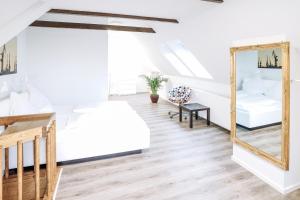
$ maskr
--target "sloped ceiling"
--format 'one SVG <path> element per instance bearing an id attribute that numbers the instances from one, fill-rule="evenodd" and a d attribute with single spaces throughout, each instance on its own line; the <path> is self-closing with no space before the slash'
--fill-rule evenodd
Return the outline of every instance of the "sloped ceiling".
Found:
<path id="1" fill-rule="evenodd" d="M 215 3 L 204 2 L 197 0 L 51 0 L 53 7 L 58 8 L 72 9 L 83 10 L 96 11 L 117 13 L 137 15 L 153 16 L 157 17 L 176 18 L 180 19 L 185 17 L 189 15 L 192 11 L 196 11 L 200 12 Z"/>
<path id="2" fill-rule="evenodd" d="M 21 0 L 0 0 L 0 27 L 4 25 L 8 22 L 13 19 L 17 16 L 23 12 L 31 6 L 38 2 L 40 0 L 25 0 L 27 1 Z"/>
<path id="3" fill-rule="evenodd" d="M 165 59 L 160 50 L 162 44 L 174 40 L 179 40 L 184 43 L 189 40 L 189 31 L 193 31 L 194 27 L 186 26 L 187 23 L 194 20 L 197 16 L 217 7 L 223 6 L 219 4 L 197 0 L 144 0 L 25 0 L 0 0 L 0 14 L 1 12 L 0 24 L 10 24 L 10 26 L 20 27 L 20 23 L 16 23 L 16 17 L 20 21 L 24 20 L 24 16 L 20 15 L 26 11 L 29 12 L 31 7 L 36 4 L 39 3 L 49 4 L 49 8 L 55 8 L 79 10 L 118 13 L 136 15 L 171 18 L 179 19 L 180 23 L 178 24 L 162 23 L 146 21 L 140 21 L 117 19 L 108 19 L 108 23 L 116 23 L 122 25 L 136 25 L 153 27 L 158 32 L 151 37 L 141 34 L 135 34 L 145 47 L 157 66 L 164 74 L 179 75 L 172 65 Z M 17 35 L 21 30 L 20 28 L 9 31 L 9 35 L 2 39 L 0 35 L 0 43 L 10 37 Z M 39 17 L 39 15 L 29 16 L 28 20 L 23 22 L 24 28 Z M 197 53 L 198 49 L 192 49 L 192 53 Z M 189 44 L 185 46 L 189 49 Z M 5 8 L 1 6 L 5 4 Z"/>
<path id="4" fill-rule="evenodd" d="M 108 23 L 112 24 L 153 27 L 158 34 L 151 35 L 135 33 L 135 35 L 143 45 L 152 59 L 153 63 L 160 69 L 162 73 L 172 75 L 180 75 L 176 69 L 171 64 L 163 55 L 161 51 L 161 46 L 167 42 L 178 40 L 184 42 L 189 37 L 187 33 L 182 34 L 183 29 L 187 28 L 191 30 L 194 28 L 184 26 L 188 21 L 192 21 L 201 13 L 203 13 L 222 5 L 223 4 L 219 4 L 197 0 L 150 0 L 84 0 L 52 0 L 52 7 L 55 8 L 75 10 L 106 12 L 136 15 L 178 19 L 180 23 L 178 24 L 162 23 L 147 21 L 141 21 L 121 19 L 112 18 L 108 19 Z"/>
<path id="5" fill-rule="evenodd" d="M 50 9 L 49 5 L 46 1 L 38 0 L 0 0 L 0 46 L 8 41 L 17 35 L 35 20 L 37 19 Z"/>
<path id="6" fill-rule="evenodd" d="M 239 40 L 244 38 L 263 37 L 283 34 L 299 38 L 294 36 L 298 35 L 296 21 L 299 17 L 297 10 L 300 4 L 300 0 L 291 0 L 287 4 L 285 0 L 242 0 L 227 0 L 222 4 L 212 3 L 199 0 L 46 0 L 42 1 L 32 0 L 0 0 L 0 25 L 6 24 L 25 10 L 38 2 L 46 2 L 50 4 L 52 8 L 72 9 L 94 11 L 118 13 L 158 17 L 175 18 L 179 20 L 179 24 L 160 23 L 139 21 L 139 24 L 153 27 L 157 33 L 150 37 L 141 34 L 137 34 L 139 38 L 145 45 L 157 64 L 161 68 L 164 73 L 175 73 L 174 69 L 162 56 L 160 52 L 160 46 L 165 43 L 174 40 L 180 40 L 195 56 L 207 71 L 213 76 L 213 80 L 222 83 L 229 84 L 229 48 L 233 41 Z M 108 23 L 118 23 L 126 25 L 128 22 L 121 20 L 109 19 Z M 3 35 L 1 31 L 4 27 L 0 26 L 0 46 L 1 44 Z M 33 15 L 29 20 L 35 20 Z M 274 13 L 280 13 L 280 15 L 274 15 Z"/>

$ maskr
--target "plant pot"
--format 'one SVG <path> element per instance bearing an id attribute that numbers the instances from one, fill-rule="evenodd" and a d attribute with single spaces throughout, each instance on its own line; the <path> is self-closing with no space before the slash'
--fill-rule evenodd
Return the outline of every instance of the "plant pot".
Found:
<path id="1" fill-rule="evenodd" d="M 151 94 L 150 97 L 152 103 L 157 103 L 159 99 L 159 95 L 157 95 Z"/>

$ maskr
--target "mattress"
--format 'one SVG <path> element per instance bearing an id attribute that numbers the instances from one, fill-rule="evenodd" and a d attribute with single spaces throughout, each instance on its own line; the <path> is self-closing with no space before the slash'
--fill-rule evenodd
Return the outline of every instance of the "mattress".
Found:
<path id="1" fill-rule="evenodd" d="M 106 102 L 102 102 L 95 107 L 88 106 L 80 108 L 75 108 L 73 113 L 69 117 L 67 125 L 64 128 L 57 131 L 57 161 L 66 161 L 85 158 L 105 155 L 118 153 L 149 148 L 150 144 L 150 131 L 146 124 L 142 119 L 126 102 L 116 101 L 110 101 Z"/>
<path id="2" fill-rule="evenodd" d="M 53 108 L 56 114 L 56 125 L 57 131 L 62 130 L 66 127 L 70 119 L 70 115 L 71 117 L 74 109 L 74 106 L 64 105 L 54 105 Z"/>
<path id="3" fill-rule="evenodd" d="M 236 110 L 237 120 L 237 124 L 244 126 L 248 128 L 253 128 L 267 125 L 282 122 L 282 106 L 281 102 L 271 98 L 267 97 L 262 94 L 250 95 L 244 92 L 237 92 Z"/>

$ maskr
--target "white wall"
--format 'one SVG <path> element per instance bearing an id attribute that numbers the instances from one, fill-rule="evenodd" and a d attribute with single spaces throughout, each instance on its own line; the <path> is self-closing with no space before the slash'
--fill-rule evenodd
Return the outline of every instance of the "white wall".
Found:
<path id="1" fill-rule="evenodd" d="M 98 101 L 107 99 L 108 95 L 108 79 L 107 56 L 107 43 L 108 37 L 106 31 L 79 30 L 69 29 L 37 28 L 28 28 L 26 32 L 26 68 L 29 80 L 44 93 L 49 97 L 52 103 L 57 104 L 79 104 Z"/>

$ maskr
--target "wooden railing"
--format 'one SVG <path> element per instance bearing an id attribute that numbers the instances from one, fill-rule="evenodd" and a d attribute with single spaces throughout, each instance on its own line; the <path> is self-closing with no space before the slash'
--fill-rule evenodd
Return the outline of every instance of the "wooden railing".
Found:
<path id="1" fill-rule="evenodd" d="M 57 166 L 56 161 L 56 125 L 55 116 L 52 112 L 48 114 L 28 115 L 19 116 L 1 117 L 0 120 L 0 126 L 5 126 L 5 131 L 0 136 L 0 168 L 1 170 L 3 165 L 2 160 L 2 150 L 5 149 L 5 163 L 4 176 L 0 178 L 0 200 L 5 200 L 16 199 L 20 200 L 31 199 L 52 199 L 60 170 Z M 24 172 L 23 159 L 24 158 L 23 151 L 23 143 L 32 142 L 33 144 L 34 170 Z M 13 147 L 17 145 L 17 175 L 10 175 L 9 156 L 9 148 Z M 46 141 L 46 150 L 45 154 L 46 158 L 46 169 L 40 169 L 40 158 L 41 154 L 40 149 L 40 142 L 43 137 Z"/>

